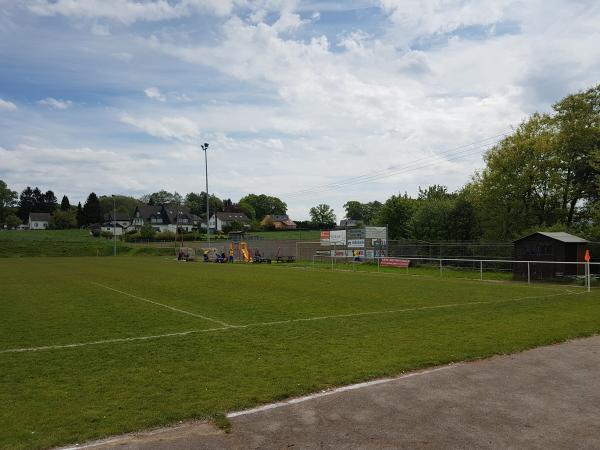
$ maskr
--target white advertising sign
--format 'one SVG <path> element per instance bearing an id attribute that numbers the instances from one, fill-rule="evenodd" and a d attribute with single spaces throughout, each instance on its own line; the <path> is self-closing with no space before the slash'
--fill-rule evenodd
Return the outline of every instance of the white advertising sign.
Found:
<path id="1" fill-rule="evenodd" d="M 329 239 L 331 244 L 344 245 L 346 241 L 346 231 L 344 230 L 332 230 L 331 232 L 330 230 L 330 235 Z"/>
<path id="2" fill-rule="evenodd" d="M 352 239 L 347 241 L 347 247 L 350 248 L 364 248 L 365 244 L 365 240 L 363 239 Z"/>
<path id="3" fill-rule="evenodd" d="M 387 238 L 386 231 L 386 227 L 365 227 L 365 236 L 366 238 L 375 239 L 385 239 Z"/>

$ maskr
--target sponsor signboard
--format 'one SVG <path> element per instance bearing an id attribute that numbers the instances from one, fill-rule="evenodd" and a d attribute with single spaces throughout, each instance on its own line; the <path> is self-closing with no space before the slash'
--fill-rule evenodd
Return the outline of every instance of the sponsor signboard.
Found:
<path id="1" fill-rule="evenodd" d="M 373 247 L 375 247 L 386 246 L 387 242 L 386 239 L 371 239 L 371 243 Z"/>
<path id="2" fill-rule="evenodd" d="M 387 234 L 386 227 L 365 227 L 365 236 L 363 237 L 370 239 L 381 239 L 385 240 L 387 238 Z"/>
<path id="3" fill-rule="evenodd" d="M 330 243 L 330 231 L 321 231 L 320 234 L 320 241 L 322 246 L 328 246 Z"/>
<path id="4" fill-rule="evenodd" d="M 365 244 L 365 240 L 363 239 L 349 239 L 347 242 L 347 247 L 350 248 L 364 248 Z"/>
<path id="5" fill-rule="evenodd" d="M 331 244 L 341 245 L 345 245 L 346 241 L 346 231 L 344 230 L 333 230 L 331 231 L 330 232 L 329 239 Z"/>
<path id="6" fill-rule="evenodd" d="M 358 229 L 348 229 L 346 232 L 346 236 L 348 240 L 363 239 L 365 238 L 365 230 L 361 228 L 356 228 Z"/>
<path id="7" fill-rule="evenodd" d="M 369 259 L 373 259 L 374 257 L 374 250 L 370 249 L 372 250 L 366 250 L 365 255 L 366 253 L 366 258 Z"/>
<path id="8" fill-rule="evenodd" d="M 408 268 L 410 264 L 410 260 L 405 259 L 391 258 L 382 258 L 380 261 L 380 265 L 383 266 L 397 267 L 404 268 Z"/>

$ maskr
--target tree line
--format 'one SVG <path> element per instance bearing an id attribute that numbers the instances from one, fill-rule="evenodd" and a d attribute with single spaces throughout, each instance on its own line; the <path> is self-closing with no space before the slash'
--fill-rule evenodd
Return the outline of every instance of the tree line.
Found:
<path id="1" fill-rule="evenodd" d="M 554 104 L 550 113 L 534 113 L 484 155 L 485 167 L 474 174 L 463 187 L 453 192 L 438 184 L 420 189 L 416 197 L 399 193 L 382 202 L 375 200 L 366 204 L 352 199 L 344 204 L 344 217 L 368 225 L 388 225 L 391 239 L 410 239 L 428 241 L 506 241 L 536 230 L 568 231 L 600 241 L 600 85 L 569 95 Z M 59 206 L 54 192 L 28 187 L 19 195 L 0 180 L 0 224 L 12 228 L 27 220 L 30 212 L 52 212 L 54 228 L 82 227 L 103 221 L 103 215 L 113 210 L 113 197 L 90 194 L 83 205 L 72 206 L 64 195 Z M 262 220 L 268 215 L 282 215 L 287 213 L 287 204 L 279 198 L 263 194 L 248 194 L 235 202 L 212 195 L 208 198 L 211 215 L 216 211 L 243 212 L 250 218 L 253 230 L 270 226 Z M 115 196 L 117 211 L 132 214 L 138 205 L 180 204 L 189 207 L 191 212 L 201 217 L 205 216 L 207 196 L 205 192 L 182 195 L 161 190 L 141 197 Z M 336 224 L 336 214 L 329 205 L 322 203 L 309 209 L 311 220 L 296 222 L 299 228 L 333 228 Z"/>

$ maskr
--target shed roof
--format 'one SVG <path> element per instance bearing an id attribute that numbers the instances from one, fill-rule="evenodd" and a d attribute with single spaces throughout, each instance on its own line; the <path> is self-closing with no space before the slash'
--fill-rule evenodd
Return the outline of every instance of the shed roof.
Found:
<path id="1" fill-rule="evenodd" d="M 542 235 L 555 240 L 565 243 L 588 243 L 589 241 L 580 237 L 564 232 L 536 232 L 529 235 L 519 238 L 513 242 L 517 242 L 529 237 L 537 234 Z"/>

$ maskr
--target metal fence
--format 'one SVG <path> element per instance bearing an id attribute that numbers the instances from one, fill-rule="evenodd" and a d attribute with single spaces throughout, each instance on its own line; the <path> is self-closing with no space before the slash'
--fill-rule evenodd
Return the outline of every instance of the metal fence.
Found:
<path id="1" fill-rule="evenodd" d="M 370 271 L 382 272 L 387 271 L 410 275 L 426 275 L 446 277 L 476 279 L 490 281 L 514 281 L 531 283 L 556 283 L 560 284 L 586 287 L 589 291 L 593 287 L 600 288 L 600 262 L 531 261 L 522 261 L 499 259 L 436 258 L 406 257 L 377 257 L 370 260 L 347 256 L 337 256 L 315 253 L 312 258 L 312 268 L 325 268 L 333 270 Z"/>

